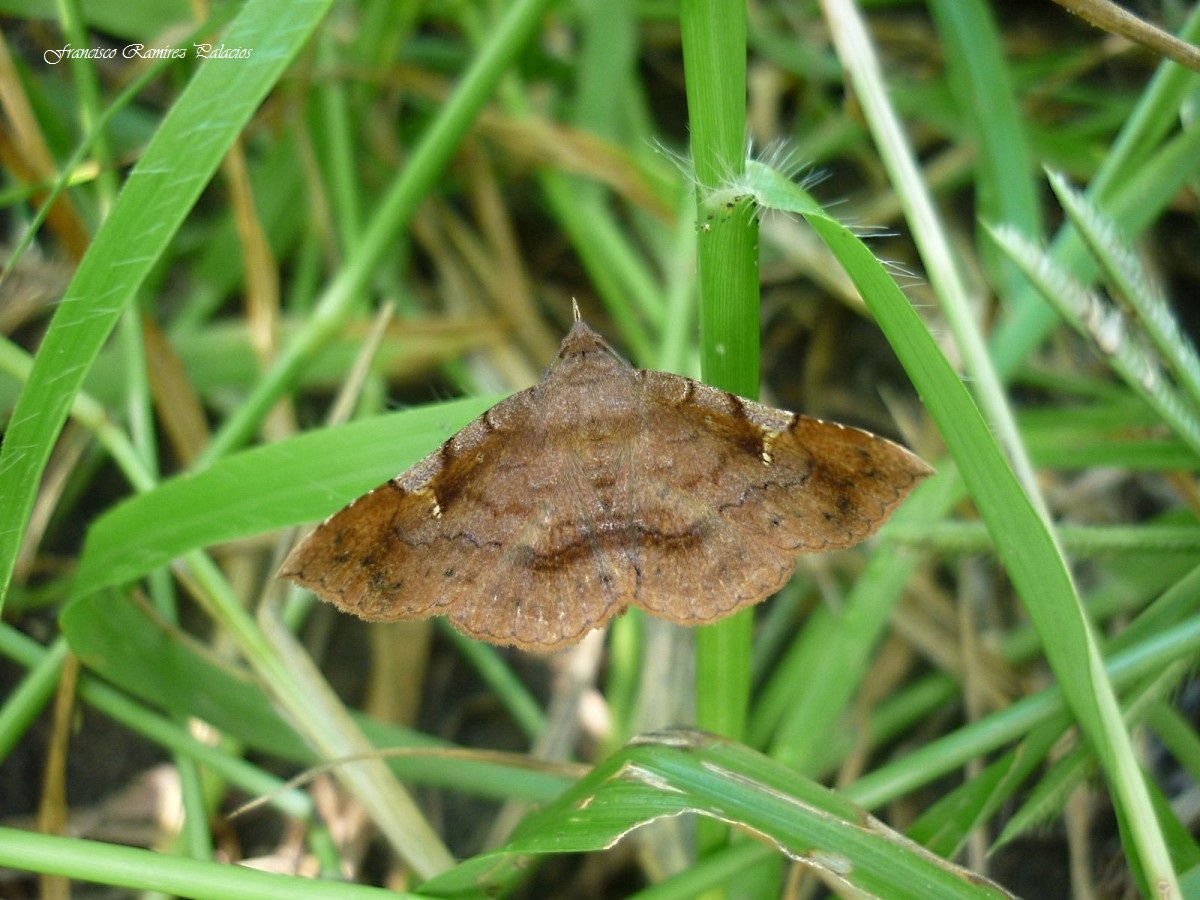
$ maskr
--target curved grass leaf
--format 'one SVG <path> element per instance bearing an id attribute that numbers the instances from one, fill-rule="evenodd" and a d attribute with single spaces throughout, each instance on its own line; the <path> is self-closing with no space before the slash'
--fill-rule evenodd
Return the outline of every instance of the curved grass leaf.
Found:
<path id="1" fill-rule="evenodd" d="M 848 893 L 901 900 L 932 897 L 995 898 L 1010 896 L 1002 889 L 934 855 L 890 829 L 850 801 L 745 746 L 701 732 L 668 732 L 637 739 L 605 761 L 551 804 L 527 817 L 502 849 L 478 856 L 423 884 L 422 893 L 440 897 L 478 896 L 513 882 L 531 858 L 541 854 L 596 851 L 613 846 L 631 830 L 658 818 L 690 813 L 725 821 L 772 845 L 792 859 L 817 870 Z"/>

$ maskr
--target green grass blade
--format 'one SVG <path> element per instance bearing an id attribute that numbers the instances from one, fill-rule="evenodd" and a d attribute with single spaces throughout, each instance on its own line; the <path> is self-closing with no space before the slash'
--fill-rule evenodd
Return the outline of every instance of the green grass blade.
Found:
<path id="1" fill-rule="evenodd" d="M 1023 445 L 999 377 L 988 356 L 960 262 L 927 187 L 906 134 L 884 84 L 882 70 L 862 19 L 851 0 L 825 0 L 826 15 L 831 21 L 839 56 L 847 70 L 847 75 L 862 104 L 876 146 L 896 192 L 925 269 L 971 385 L 971 392 L 1008 458 L 1027 499 L 1047 519 L 1048 515 L 1033 468 Z"/>
<path id="2" fill-rule="evenodd" d="M 0 828 L 0 866 L 60 875 L 83 881 L 206 900 L 231 900 L 251 897 L 261 900 L 401 900 L 417 895 L 359 885 L 264 872 L 246 867 L 190 859 L 159 852 L 85 840 L 45 835 L 9 828 Z"/>
<path id="3" fill-rule="evenodd" d="M 1042 225 L 1033 167 L 1024 126 L 1024 120 L 1012 88 L 1012 80 L 991 10 L 983 0 L 932 0 L 929 6 L 946 49 L 947 80 L 980 154 L 975 167 L 978 214 L 983 221 L 1004 222 L 1032 236 L 1041 236 Z M 1017 291 L 1022 276 L 1010 262 L 996 251 L 984 232 L 978 241 L 980 254 L 992 274 L 991 282 L 1003 297 Z"/>
<path id="4" fill-rule="evenodd" d="M 68 644 L 60 638 L 50 647 L 22 681 L 12 689 L 0 708 L 0 763 L 6 758 L 36 718 L 40 715 L 54 693 L 60 681 L 64 661 L 68 651 Z"/>
<path id="5" fill-rule="evenodd" d="M 90 528 L 76 581 L 91 591 L 136 579 L 189 551 L 301 523 L 318 520 L 414 463 L 496 401 L 497 397 L 465 399 L 362 420 L 344 426 L 318 430 L 226 457 L 202 472 L 170 479 L 147 493 L 130 498 L 104 513 Z"/>
<path id="6" fill-rule="evenodd" d="M 1173 884 L 1174 876 L 1138 763 L 1111 684 L 1104 673 L 1099 650 L 1055 538 L 1016 480 L 985 422 L 967 398 L 965 389 L 910 306 L 866 249 L 845 229 L 830 220 L 809 217 L 813 225 L 845 264 L 925 401 L 961 471 L 973 500 L 988 526 L 1000 557 L 1038 632 L 1048 661 L 1060 680 L 1069 705 L 1102 762 L 1116 801 L 1138 825 L 1134 837 L 1141 861 L 1156 883 Z"/>
<path id="7" fill-rule="evenodd" d="M 798 193 L 793 211 L 803 214 L 850 275 L 922 397 L 962 475 L 969 492 L 988 527 L 1000 559 L 1018 591 L 1040 637 L 1043 649 L 1062 686 L 1069 706 L 1100 757 L 1116 798 L 1139 824 L 1135 837 L 1146 870 L 1170 884 L 1174 877 L 1112 686 L 1105 674 L 1095 638 L 1054 535 L 1021 488 L 988 427 L 958 377 L 909 303 L 876 259 L 850 230 L 825 214 L 812 212 L 810 198 Z"/>
<path id="8" fill-rule="evenodd" d="M 434 896 L 452 896 L 472 885 L 477 889 L 506 881 L 527 858 L 538 854 L 593 851 L 609 847 L 637 826 L 659 818 L 687 812 L 738 823 L 797 862 L 813 867 L 848 891 L 900 900 L 944 895 L 962 898 L 1008 896 L 1002 890 L 927 852 L 873 819 L 865 812 L 836 793 L 739 744 L 697 732 L 670 732 L 637 740 L 601 764 L 552 803 L 525 819 L 504 849 L 479 856 L 425 884 L 422 889 Z"/>
<path id="9" fill-rule="evenodd" d="M 685 0 L 680 9 L 693 163 L 696 180 L 698 219 L 707 225 L 698 232 L 697 269 L 700 308 L 701 372 L 707 383 L 755 399 L 759 389 L 759 289 L 757 223 L 752 208 L 743 202 L 728 210 L 710 196 L 743 170 L 745 153 L 746 7 L 721 0 Z M 715 624 L 697 629 L 696 716 L 700 726 L 738 740 L 744 735 L 748 705 L 752 611 L 745 610 Z M 701 841 L 707 845 L 722 839 L 708 829 Z"/>
<path id="10" fill-rule="evenodd" d="M 7 592 L 17 555 L 46 461 L 85 377 L 115 323 L 169 243 L 234 140 L 318 24 L 329 5 L 329 0 L 298 0 L 281 19 L 277 4 L 264 0 L 250 0 L 222 37 L 229 46 L 253 48 L 249 59 L 205 61 L 158 129 L 76 272 L 47 331 L 0 448 L 0 584 L 0 609 Z"/>

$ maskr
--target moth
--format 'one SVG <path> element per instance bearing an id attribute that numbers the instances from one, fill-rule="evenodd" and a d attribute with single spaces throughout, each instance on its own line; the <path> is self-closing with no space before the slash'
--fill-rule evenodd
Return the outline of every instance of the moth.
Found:
<path id="1" fill-rule="evenodd" d="M 345 611 L 378 622 L 443 614 L 468 637 L 541 652 L 570 645 L 632 606 L 684 626 L 710 623 L 774 594 L 791 577 L 799 554 L 846 548 L 869 538 L 931 469 L 911 451 L 866 431 L 779 410 L 674 374 L 633 368 L 578 316 L 540 381 L 489 409 L 420 462 L 334 513 L 290 553 L 279 572 Z"/>

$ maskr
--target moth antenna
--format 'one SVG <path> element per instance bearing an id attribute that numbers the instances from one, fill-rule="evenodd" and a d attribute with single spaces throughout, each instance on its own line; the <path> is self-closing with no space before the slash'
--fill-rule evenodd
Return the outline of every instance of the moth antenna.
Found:
<path id="1" fill-rule="evenodd" d="M 576 298 L 572 297 L 573 319 L 574 322 L 579 322 L 581 318 L 580 312 Z"/>

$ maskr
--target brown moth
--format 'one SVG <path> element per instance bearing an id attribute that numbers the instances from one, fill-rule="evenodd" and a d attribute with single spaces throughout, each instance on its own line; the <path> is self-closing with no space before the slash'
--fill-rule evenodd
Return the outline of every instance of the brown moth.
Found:
<path id="1" fill-rule="evenodd" d="M 466 636 L 542 652 L 576 642 L 632 605 L 681 625 L 710 623 L 773 594 L 790 578 L 798 554 L 846 548 L 871 536 L 931 469 L 910 451 L 868 432 L 772 408 L 675 374 L 633 368 L 578 317 L 539 383 L 491 408 L 419 463 L 336 512 L 291 552 L 279 572 L 348 612 L 376 622 L 444 614 Z"/>

